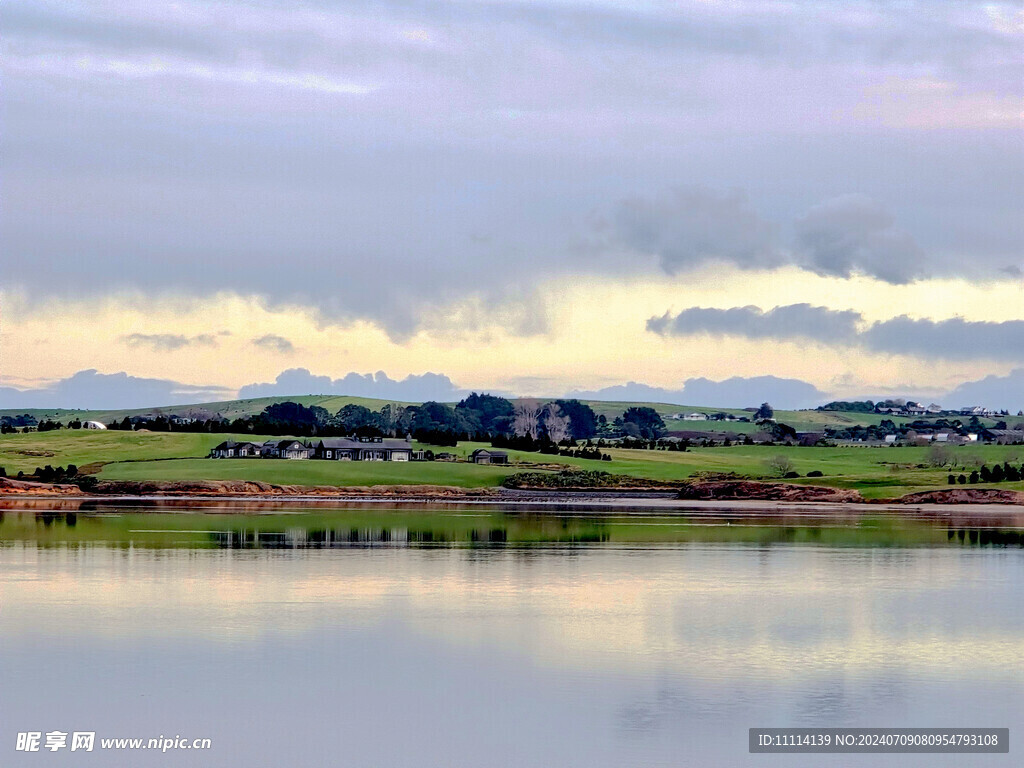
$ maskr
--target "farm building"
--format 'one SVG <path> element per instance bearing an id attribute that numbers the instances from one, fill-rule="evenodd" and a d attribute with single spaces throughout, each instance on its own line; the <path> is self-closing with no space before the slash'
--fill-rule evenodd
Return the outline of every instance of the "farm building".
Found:
<path id="1" fill-rule="evenodd" d="M 476 449 L 471 453 L 469 458 L 470 462 L 478 464 L 509 464 L 507 452 L 485 449 Z"/>

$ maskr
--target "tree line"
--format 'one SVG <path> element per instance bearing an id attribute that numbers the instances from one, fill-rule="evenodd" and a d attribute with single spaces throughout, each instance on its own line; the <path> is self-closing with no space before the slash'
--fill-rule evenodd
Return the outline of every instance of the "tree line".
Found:
<path id="1" fill-rule="evenodd" d="M 577 399 L 557 399 L 548 401 L 526 398 L 514 401 L 486 393 L 472 393 L 454 406 L 434 401 L 406 406 L 387 404 L 377 411 L 356 403 L 347 405 L 332 414 L 321 406 L 285 401 L 269 405 L 259 414 L 231 419 L 219 416 L 205 419 L 186 419 L 165 415 L 125 417 L 105 425 L 112 430 L 146 430 L 158 432 L 224 433 L 308 437 L 351 436 L 412 436 L 421 441 L 438 445 L 454 445 L 461 440 L 490 441 L 516 437 L 527 438 L 534 443 L 573 447 L 578 441 L 616 437 L 656 440 L 666 435 L 666 425 L 654 408 L 637 406 L 627 408 L 611 421 Z M 82 421 L 75 419 L 65 425 L 58 421 L 45 420 L 34 426 L 40 431 L 82 427 Z M 16 429 L 11 423 L 4 428 Z"/>
<path id="2" fill-rule="evenodd" d="M 1024 479 L 1024 465 L 1017 467 L 1005 461 L 1002 465 L 996 464 L 991 468 L 983 464 L 979 469 L 973 470 L 969 475 L 965 473 L 955 474 L 949 474 L 947 479 L 948 485 L 961 484 L 966 484 L 1012 482 L 1018 482 Z"/>

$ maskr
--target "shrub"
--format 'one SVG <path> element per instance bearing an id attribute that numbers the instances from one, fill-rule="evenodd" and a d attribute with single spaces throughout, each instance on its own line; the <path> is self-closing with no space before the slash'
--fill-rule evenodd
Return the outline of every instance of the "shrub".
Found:
<path id="1" fill-rule="evenodd" d="M 810 478 L 813 477 L 824 477 L 823 472 L 819 470 L 813 470 L 808 472 L 806 476 Z"/>
<path id="2" fill-rule="evenodd" d="M 777 476 L 784 477 L 789 473 L 794 471 L 794 466 L 792 461 L 787 455 L 779 454 L 770 458 L 766 463 L 768 470 Z"/>

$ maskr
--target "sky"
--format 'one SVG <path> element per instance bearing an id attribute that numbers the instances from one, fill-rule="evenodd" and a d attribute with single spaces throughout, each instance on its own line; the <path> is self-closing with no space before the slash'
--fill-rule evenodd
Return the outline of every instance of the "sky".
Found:
<path id="1" fill-rule="evenodd" d="M 832 398 L 903 396 L 1024 408 L 1024 9 L 1020 2 L 638 2 L 596 1 L 302 2 L 27 0 L 4 9 L 0 111 L 0 406 L 131 407 L 306 388 L 410 399 L 482 389 L 514 395 L 655 394 L 671 403 L 747 406 L 775 396 L 777 407 L 802 407 Z"/>

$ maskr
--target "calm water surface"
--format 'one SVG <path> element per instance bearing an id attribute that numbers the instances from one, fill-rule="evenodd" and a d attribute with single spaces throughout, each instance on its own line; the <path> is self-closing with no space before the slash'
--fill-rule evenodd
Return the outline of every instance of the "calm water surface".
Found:
<path id="1" fill-rule="evenodd" d="M 1024 554 L 1013 532 L 879 520 L 853 526 L 775 521 L 736 532 L 711 520 L 658 517 L 557 517 L 473 509 L 294 511 L 289 515 L 140 514 L 131 509 L 32 511 L 8 507 L 0 524 L 0 765 L 265 766 L 560 766 L 1019 765 L 1024 707 Z M 998 726 L 1011 728 L 1011 754 L 970 756 L 747 755 L 747 728 L 754 726 Z M 14 752 L 17 731 L 95 731 L 98 737 L 209 737 L 210 752 Z"/>

